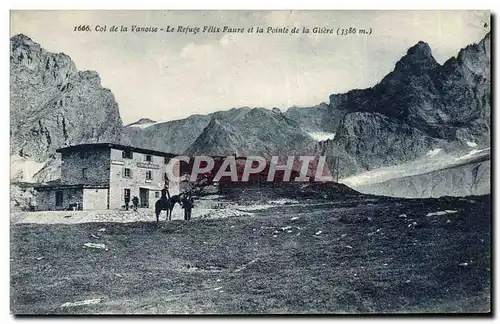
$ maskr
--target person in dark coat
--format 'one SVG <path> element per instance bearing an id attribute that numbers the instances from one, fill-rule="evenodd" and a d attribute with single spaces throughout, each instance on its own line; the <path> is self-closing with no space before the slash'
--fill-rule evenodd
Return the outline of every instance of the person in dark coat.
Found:
<path id="1" fill-rule="evenodd" d="M 134 196 L 132 199 L 133 207 L 134 211 L 138 212 L 137 211 L 137 209 L 139 204 L 139 200 L 137 196 Z"/>
<path id="2" fill-rule="evenodd" d="M 182 200 L 181 199 L 182 205 L 183 210 L 184 208 L 184 220 L 189 221 L 191 218 L 191 213 L 192 209 L 194 206 L 194 202 L 192 197 L 191 194 L 184 194 Z"/>
<path id="3" fill-rule="evenodd" d="M 125 204 L 125 210 L 129 211 L 127 210 L 129 210 L 130 198 L 129 196 L 126 196 L 124 200 Z"/>

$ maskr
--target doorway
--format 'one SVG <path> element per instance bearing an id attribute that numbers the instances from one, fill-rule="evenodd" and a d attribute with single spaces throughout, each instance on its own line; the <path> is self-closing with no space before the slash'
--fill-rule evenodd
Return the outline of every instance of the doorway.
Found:
<path id="1" fill-rule="evenodd" d="M 149 208 L 149 189 L 143 188 L 139 188 L 140 207 L 145 208 Z"/>

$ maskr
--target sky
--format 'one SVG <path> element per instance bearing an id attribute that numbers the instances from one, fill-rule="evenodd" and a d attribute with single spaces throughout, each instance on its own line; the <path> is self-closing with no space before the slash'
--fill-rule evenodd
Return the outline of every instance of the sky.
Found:
<path id="1" fill-rule="evenodd" d="M 128 124 L 145 117 L 158 121 L 176 120 L 194 114 L 202 114 L 244 106 L 287 109 L 292 106 L 310 106 L 328 101 L 329 95 L 373 86 L 394 68 L 395 63 L 418 41 L 424 41 L 430 45 L 434 57 L 441 64 L 469 44 L 479 42 L 489 30 L 490 16 L 489 11 L 11 11 L 10 36 L 23 33 L 50 52 L 62 52 L 70 56 L 79 70 L 98 71 L 103 86 L 110 89 L 118 102 L 123 123 Z M 179 27 L 217 27 L 221 29 L 219 33 L 149 32 L 131 32 L 132 25 L 144 27 L 173 28 L 177 31 Z M 266 33 L 267 28 L 309 28 L 310 33 Z M 357 33 L 344 36 L 337 36 L 338 28 L 372 29 L 370 35 Z M 223 32 L 224 26 L 246 29 L 244 33 Z M 313 33 L 313 27 L 332 29 L 334 34 Z M 128 27 L 128 32 L 110 32 L 113 25 Z M 90 25 L 91 32 L 73 31 L 78 25 Z M 106 32 L 94 31 L 97 26 L 106 27 Z M 264 33 L 254 33 L 257 26 L 264 28 Z M 254 32 L 246 32 L 253 26 Z"/>

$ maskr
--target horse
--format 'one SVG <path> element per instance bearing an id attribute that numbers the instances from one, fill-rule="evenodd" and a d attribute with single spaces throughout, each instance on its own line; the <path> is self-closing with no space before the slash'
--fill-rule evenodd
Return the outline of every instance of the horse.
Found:
<path id="1" fill-rule="evenodd" d="M 159 199 L 155 204 L 155 211 L 157 222 L 158 224 L 159 220 L 159 216 L 162 210 L 165 210 L 167 214 L 166 219 L 166 221 L 171 221 L 172 212 L 174 207 L 176 203 L 180 203 L 178 204 L 181 205 L 181 194 L 177 195 L 174 195 L 169 198 L 169 197 L 164 196 Z"/>

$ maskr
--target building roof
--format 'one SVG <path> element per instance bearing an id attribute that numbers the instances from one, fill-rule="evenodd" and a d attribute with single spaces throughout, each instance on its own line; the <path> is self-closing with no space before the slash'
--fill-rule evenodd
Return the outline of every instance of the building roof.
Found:
<path id="1" fill-rule="evenodd" d="M 64 147 L 57 149 L 56 152 L 60 153 L 85 151 L 97 149 L 108 148 L 113 148 L 123 150 L 129 150 L 135 152 L 154 155 L 161 156 L 174 157 L 178 155 L 176 154 L 170 153 L 153 150 L 124 145 L 120 144 L 108 143 L 85 143 L 87 144 L 82 144 Z"/>

